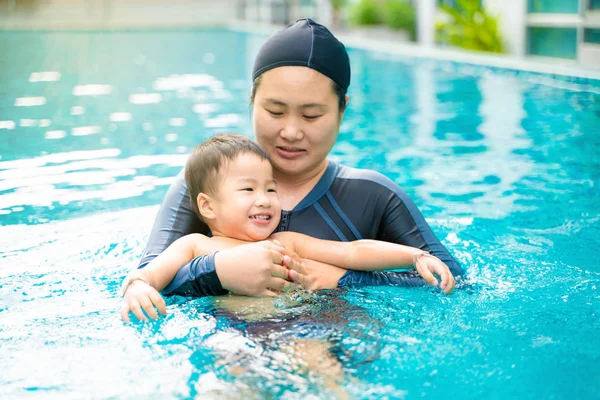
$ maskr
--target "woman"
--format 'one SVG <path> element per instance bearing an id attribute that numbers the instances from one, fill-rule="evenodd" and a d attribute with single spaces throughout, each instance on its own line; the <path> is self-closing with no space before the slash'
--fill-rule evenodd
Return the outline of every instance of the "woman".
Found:
<path id="1" fill-rule="evenodd" d="M 455 276 L 461 273 L 459 265 L 437 239 L 410 198 L 392 181 L 373 171 L 352 169 L 327 160 L 327 156 L 335 143 L 349 98 L 346 94 L 350 81 L 350 63 L 345 47 L 324 27 L 309 19 L 302 19 L 271 36 L 263 45 L 255 61 L 251 96 L 253 129 L 258 143 L 271 157 L 283 212 L 278 231 L 294 231 L 322 239 L 335 240 L 378 239 L 420 248 L 435 255 L 447 264 Z M 256 243 L 197 258 L 183 267 L 163 293 L 199 296 L 224 294 L 228 291 L 248 295 L 259 295 L 274 287 L 279 287 L 282 280 L 291 279 L 309 289 L 333 288 L 337 286 L 387 284 L 413 286 L 426 284 L 418 275 L 407 273 L 361 272 L 349 271 L 337 282 L 327 281 L 318 270 L 308 270 L 299 262 L 293 261 L 288 265 L 278 265 L 282 257 L 273 257 L 273 248 L 264 243 Z M 193 214 L 182 174 L 170 189 L 160 209 L 139 268 L 143 267 L 179 237 L 194 232 L 208 234 L 208 228 Z"/>

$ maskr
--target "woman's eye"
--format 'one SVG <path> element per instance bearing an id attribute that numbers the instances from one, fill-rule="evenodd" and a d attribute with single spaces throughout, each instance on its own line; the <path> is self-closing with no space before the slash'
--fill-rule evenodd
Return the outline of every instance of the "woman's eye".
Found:
<path id="1" fill-rule="evenodd" d="M 308 120 L 315 120 L 320 117 L 322 116 L 320 115 L 304 115 L 304 118 Z"/>
<path id="2" fill-rule="evenodd" d="M 253 188 L 243 188 L 242 191 L 247 191 L 252 192 L 253 190 Z"/>
<path id="3" fill-rule="evenodd" d="M 277 193 L 276 189 L 268 189 L 267 192 L 273 193 Z"/>
<path id="4" fill-rule="evenodd" d="M 266 111 L 271 114 L 273 116 L 282 116 L 283 114 L 282 112 L 278 112 L 269 110 Z"/>

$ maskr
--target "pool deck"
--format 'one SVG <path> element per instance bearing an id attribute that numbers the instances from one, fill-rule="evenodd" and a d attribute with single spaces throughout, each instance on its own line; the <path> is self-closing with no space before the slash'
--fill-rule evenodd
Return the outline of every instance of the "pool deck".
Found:
<path id="1" fill-rule="evenodd" d="M 0 30 L 102 30 L 143 29 L 163 29 L 220 26 L 236 16 L 237 0 L 121 0 L 0 0 Z"/>
<path id="2" fill-rule="evenodd" d="M 224 27 L 247 32 L 269 34 L 282 26 L 264 24 L 236 19 L 238 4 L 237 0 L 171 0 L 166 7 L 165 1 L 157 0 L 89 0 L 85 1 L 69 0 L 47 0 L 43 1 L 29 0 L 0 0 L 0 32 L 4 30 L 133 30 L 143 29 L 160 30 Z M 338 30 L 334 32 L 347 46 L 399 55 L 464 63 L 575 78 L 600 80 L 600 69 L 583 68 L 574 61 L 548 58 L 518 58 L 513 56 L 489 54 L 446 48 L 421 46 L 404 40 L 401 36 L 385 35 L 369 35 L 357 30 Z"/>

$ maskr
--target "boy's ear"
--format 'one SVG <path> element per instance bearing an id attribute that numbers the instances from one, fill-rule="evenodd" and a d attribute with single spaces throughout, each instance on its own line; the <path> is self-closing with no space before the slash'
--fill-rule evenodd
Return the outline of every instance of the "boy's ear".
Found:
<path id="1" fill-rule="evenodd" d="M 213 209 L 213 199 L 205 193 L 199 193 L 197 197 L 197 203 L 198 209 L 204 220 L 208 220 L 215 219 L 215 213 Z"/>

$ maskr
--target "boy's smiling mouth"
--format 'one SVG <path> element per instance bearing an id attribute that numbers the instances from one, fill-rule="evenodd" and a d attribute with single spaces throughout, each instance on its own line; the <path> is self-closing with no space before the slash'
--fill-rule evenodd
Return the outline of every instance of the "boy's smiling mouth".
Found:
<path id="1" fill-rule="evenodd" d="M 271 220 L 272 216 L 269 214 L 257 214 L 249 217 L 251 219 L 262 221 L 267 221 Z"/>

